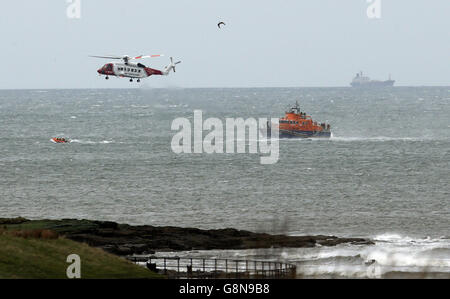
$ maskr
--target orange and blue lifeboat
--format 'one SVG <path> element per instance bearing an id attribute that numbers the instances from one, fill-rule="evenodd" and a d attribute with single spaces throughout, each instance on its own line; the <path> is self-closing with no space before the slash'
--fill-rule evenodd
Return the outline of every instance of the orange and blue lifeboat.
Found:
<path id="1" fill-rule="evenodd" d="M 300 110 L 298 103 L 292 107 L 285 113 L 285 117 L 279 119 L 279 138 L 331 138 L 331 125 L 324 123 L 318 123 L 312 120 L 311 116 L 308 115 Z"/>

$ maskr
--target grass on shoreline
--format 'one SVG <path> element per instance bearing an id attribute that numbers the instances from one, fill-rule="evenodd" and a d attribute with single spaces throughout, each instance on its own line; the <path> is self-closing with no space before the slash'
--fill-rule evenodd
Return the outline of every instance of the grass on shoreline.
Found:
<path id="1" fill-rule="evenodd" d="M 70 264 L 66 262 L 67 256 L 71 254 L 78 254 L 81 259 L 81 278 L 86 279 L 140 279 L 163 278 L 163 277 L 150 271 L 147 269 L 136 265 L 124 259 L 108 253 L 100 249 L 91 247 L 85 244 L 72 241 L 61 237 L 49 239 L 25 237 L 15 236 L 9 233 L 0 233 L 0 279 L 62 279 L 67 278 L 66 273 L 67 268 Z"/>

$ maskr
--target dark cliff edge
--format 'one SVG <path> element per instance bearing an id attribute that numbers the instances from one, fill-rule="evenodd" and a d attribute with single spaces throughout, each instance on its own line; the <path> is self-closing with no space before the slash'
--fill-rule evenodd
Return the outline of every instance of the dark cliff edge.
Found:
<path id="1" fill-rule="evenodd" d="M 30 220 L 23 218 L 0 218 L 0 227 L 10 230 L 24 230 L 47 229 L 52 230 L 71 240 L 86 243 L 91 246 L 101 248 L 108 252 L 118 255 L 151 254 L 157 251 L 178 251 L 224 249 L 251 249 L 274 248 L 301 248 L 319 246 L 334 246 L 345 243 L 357 245 L 370 245 L 374 244 L 371 240 L 360 238 L 341 238 L 333 236 L 297 236 L 275 235 L 264 233 L 257 233 L 229 228 L 225 229 L 204 230 L 195 228 L 167 227 L 160 227 L 144 225 L 140 226 L 134 226 L 106 221 L 78 220 L 74 219 L 50 220 Z"/>

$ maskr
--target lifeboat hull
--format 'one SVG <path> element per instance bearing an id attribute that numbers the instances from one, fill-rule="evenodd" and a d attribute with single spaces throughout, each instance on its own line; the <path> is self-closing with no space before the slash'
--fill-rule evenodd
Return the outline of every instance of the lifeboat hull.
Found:
<path id="1" fill-rule="evenodd" d="M 281 139 L 294 138 L 330 138 L 331 136 L 331 132 L 329 131 L 315 131 L 317 132 L 312 131 L 290 130 L 284 130 L 280 129 L 279 132 L 279 138 Z M 265 128 L 261 130 L 261 133 L 268 138 L 271 138 L 271 130 L 266 128 Z"/>
<path id="2" fill-rule="evenodd" d="M 331 136 L 331 132 L 327 131 L 311 131 L 291 130 L 281 130 L 280 128 L 279 133 L 279 138 L 330 138 Z"/>

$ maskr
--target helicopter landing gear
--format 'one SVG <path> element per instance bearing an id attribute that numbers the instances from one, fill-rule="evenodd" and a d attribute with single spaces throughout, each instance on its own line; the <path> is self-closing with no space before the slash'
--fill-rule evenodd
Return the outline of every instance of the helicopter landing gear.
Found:
<path id="1" fill-rule="evenodd" d="M 107 80 L 110 78 L 107 76 L 104 78 Z"/>
<path id="2" fill-rule="evenodd" d="M 139 84 L 140 80 L 140 79 L 138 79 L 137 81 Z"/>
<path id="3" fill-rule="evenodd" d="M 133 79 L 130 79 L 129 82 L 133 82 Z"/>

